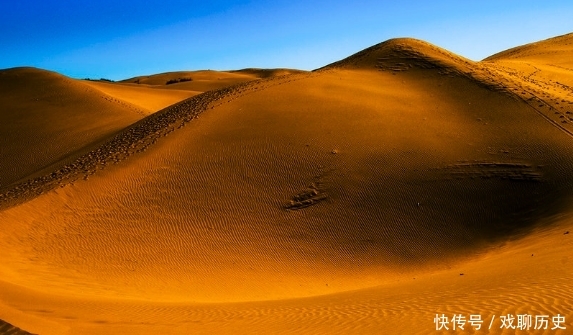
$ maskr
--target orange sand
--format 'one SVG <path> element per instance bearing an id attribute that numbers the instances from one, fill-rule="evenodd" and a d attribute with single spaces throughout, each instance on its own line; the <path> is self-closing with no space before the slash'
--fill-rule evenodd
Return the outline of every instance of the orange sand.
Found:
<path id="1" fill-rule="evenodd" d="M 140 77 L 140 84 L 82 83 L 148 112 L 188 90 L 209 91 L 153 114 L 113 135 L 108 142 L 87 144 L 55 174 L 32 173 L 0 194 L 0 249 L 6 257 L 0 265 L 0 318 L 29 332 L 43 334 L 228 334 L 232 333 L 313 334 L 433 334 L 435 314 L 480 314 L 488 323 L 493 315 L 529 313 L 566 316 L 568 330 L 551 332 L 564 335 L 572 329 L 573 241 L 572 193 L 573 135 L 559 107 L 573 103 L 569 90 L 554 90 L 544 95 L 521 74 L 514 75 L 505 57 L 475 63 L 422 41 L 395 38 L 315 72 L 263 76 L 261 70 L 229 71 L 222 81 L 255 74 L 262 79 L 212 92 L 208 84 L 198 90 L 200 79 L 168 85 L 169 91 L 158 88 L 166 77 Z M 13 153 L 11 167 L 27 163 L 30 152 Z M 453 333 L 482 334 L 514 334 L 497 328 Z M 172 92 L 142 100 L 137 97 L 143 90 Z M 538 67 L 558 63 L 552 58 L 535 54 Z M 568 39 L 563 37 L 548 44 L 560 50 Z M 520 69 L 519 51 L 510 60 Z M 27 148 L 15 136 L 14 147 Z"/>

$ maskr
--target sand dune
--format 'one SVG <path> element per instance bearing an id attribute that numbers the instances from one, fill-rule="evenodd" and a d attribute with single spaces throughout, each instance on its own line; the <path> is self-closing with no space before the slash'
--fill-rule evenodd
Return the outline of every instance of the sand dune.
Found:
<path id="1" fill-rule="evenodd" d="M 449 69 L 459 72 L 468 71 L 475 66 L 471 61 L 424 41 L 408 38 L 397 38 L 383 42 L 361 51 L 344 59 L 326 66 L 322 69 L 340 68 L 363 69 L 370 69 L 377 68 L 383 70 L 390 70 L 394 73 L 405 71 L 413 68 L 434 69 L 444 70 Z"/>
<path id="2" fill-rule="evenodd" d="M 85 83 L 111 96 L 139 107 L 148 115 L 188 98 L 207 91 L 215 90 L 263 78 L 277 77 L 297 73 L 304 73 L 305 71 L 286 69 L 244 69 L 232 71 L 189 71 L 171 72 L 147 76 L 140 76 L 124 80 L 120 82 L 94 81 L 85 81 Z"/>
<path id="3" fill-rule="evenodd" d="M 0 166 L 0 189 L 5 189 L 9 184 L 34 173 L 75 153 L 138 120 L 144 116 L 136 106 L 117 100 L 77 81 L 52 72 L 31 68 L 15 68 L 0 71 L 0 104 L 2 108 L 0 115 L 0 143 L 2 162 Z"/>
<path id="4" fill-rule="evenodd" d="M 213 77 L 219 72 L 209 71 L 195 73 L 200 91 L 188 90 L 177 84 L 182 89 L 157 90 L 155 86 L 80 80 L 71 79 L 53 72 L 32 68 L 15 68 L 0 71 L 1 103 L 3 107 L 0 117 L 0 129 L 4 135 L 0 141 L 2 159 L 9 163 L 0 165 L 0 189 L 5 189 L 9 184 L 41 171 L 48 172 L 60 165 L 74 159 L 92 145 L 144 117 L 164 108 L 213 88 L 222 88 L 242 82 L 258 79 L 262 76 L 284 74 L 278 70 L 262 70 L 257 74 L 241 75 L 227 74 L 234 80 L 218 81 Z M 172 78 L 174 73 L 162 75 L 152 76 L 150 80 L 160 78 Z"/>
<path id="5" fill-rule="evenodd" d="M 106 94 L 122 101 L 124 101 L 139 107 L 147 116 L 169 106 L 198 94 L 203 93 L 202 91 L 180 90 L 164 90 L 156 89 L 147 85 L 140 85 L 117 83 L 112 83 L 101 81 L 85 81 L 86 84 Z"/>
<path id="6" fill-rule="evenodd" d="M 314 72 L 276 76 L 198 95 L 142 119 L 54 172 L 25 181 L 0 195 L 0 248 L 7 257 L 0 267 L 0 318 L 29 331 L 45 334 L 97 334 L 108 332 L 143 334 L 231 333 L 364 334 L 370 333 L 425 334 L 434 332 L 433 317 L 439 313 L 481 314 L 485 320 L 507 313 L 564 315 L 571 328 L 573 271 L 571 267 L 572 190 L 573 143 L 567 124 L 557 122 L 531 100 L 535 89 L 521 77 L 512 75 L 498 59 L 475 63 L 425 42 L 411 39 L 395 39 L 377 45 Z M 228 80 L 254 75 L 247 70 L 224 77 Z M 158 76 L 138 85 L 158 85 L 167 78 Z M 199 78 L 165 86 L 191 87 Z M 551 107 L 557 93 L 538 98 Z M 507 334 L 498 328 L 475 333 Z M 563 103 L 572 101 L 562 93 Z"/>
<path id="7" fill-rule="evenodd" d="M 481 331 L 459 331 L 450 333 L 472 334 L 510 334 L 515 333 L 548 334 L 568 334 L 568 331 L 509 331 L 500 329 L 499 315 L 527 313 L 537 315 L 562 313 L 570 320 L 573 301 L 567 293 L 571 288 L 570 253 L 572 241 L 560 228 L 567 228 L 570 232 L 573 227 L 570 217 L 556 222 L 553 229 L 533 232 L 529 237 L 484 250 L 471 261 L 458 264 L 449 264 L 447 269 L 437 272 L 420 271 L 388 284 L 362 290 L 300 299 L 290 299 L 260 302 L 209 304 L 179 303 L 164 303 L 151 301 L 90 299 L 52 295 L 1 284 L 0 294 L 3 301 L 11 301 L 11 308 L 2 308 L 3 317 L 10 316 L 14 323 L 26 324 L 32 330 L 42 334 L 63 334 L 70 333 L 93 334 L 112 333 L 135 334 L 159 333 L 166 334 L 253 334 L 266 332 L 276 334 L 412 334 L 449 333 L 446 331 L 434 332 L 433 319 L 437 313 L 454 314 L 481 314 L 484 324 Z M 487 329 L 494 314 L 496 323 L 491 330 Z M 30 301 L 34 301 L 35 307 L 30 307 Z M 554 275 L 548 281 L 548 274 Z"/>
<path id="8" fill-rule="evenodd" d="M 529 61 L 540 64 L 550 64 L 559 67 L 573 67 L 573 60 L 570 56 L 573 49 L 573 33 L 563 35 L 555 37 L 545 40 L 520 46 L 506 50 L 486 58 L 486 61 L 514 60 L 517 61 Z"/>
<path id="9" fill-rule="evenodd" d="M 534 109 L 543 117 L 569 135 L 573 135 L 573 62 L 571 56 L 573 52 L 573 33 L 514 48 L 486 58 L 482 63 L 493 75 L 501 80 Z"/>
<path id="10" fill-rule="evenodd" d="M 155 88 L 160 88 L 176 90 L 187 90 L 197 92 L 202 92 L 215 90 L 258 79 L 280 76 L 299 73 L 304 73 L 305 71 L 286 69 L 242 69 L 244 70 L 224 71 L 203 70 L 199 71 L 188 71 L 170 72 L 147 76 L 140 76 L 124 80 L 123 83 L 133 83 L 141 85 L 149 85 Z"/>

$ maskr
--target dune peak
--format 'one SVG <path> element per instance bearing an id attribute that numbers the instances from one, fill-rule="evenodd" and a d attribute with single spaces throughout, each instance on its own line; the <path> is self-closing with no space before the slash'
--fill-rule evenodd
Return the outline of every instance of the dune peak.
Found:
<path id="1" fill-rule="evenodd" d="M 404 71 L 414 68 L 430 69 L 435 68 L 441 69 L 467 67 L 473 64 L 473 62 L 437 46 L 427 42 L 413 38 L 393 38 L 372 46 L 341 60 L 328 65 L 320 69 L 344 68 L 367 69 L 376 68 L 381 70 Z"/>
<path id="2" fill-rule="evenodd" d="M 499 52 L 484 59 L 483 61 L 487 62 L 504 60 L 515 61 L 533 61 L 537 63 L 545 63 L 555 65 L 565 65 L 570 66 L 572 57 L 569 57 L 573 51 L 573 33 L 570 33 L 558 36 L 539 41 L 518 46 Z"/>

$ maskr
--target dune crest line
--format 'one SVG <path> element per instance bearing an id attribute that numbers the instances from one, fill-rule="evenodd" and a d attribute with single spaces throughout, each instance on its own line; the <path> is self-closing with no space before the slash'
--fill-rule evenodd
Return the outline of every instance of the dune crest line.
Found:
<path id="1" fill-rule="evenodd" d="M 213 91 L 208 91 L 175 104 L 157 112 L 125 128 L 95 149 L 81 155 L 72 162 L 55 169 L 49 170 L 38 177 L 34 177 L 11 185 L 0 191 L 0 210 L 15 206 L 53 189 L 65 186 L 81 178 L 87 178 L 98 170 L 104 169 L 106 165 L 120 162 L 136 153 L 144 151 L 159 139 L 184 126 L 209 108 L 213 108 L 245 94 L 296 79 L 302 79 L 312 75 L 312 73 L 304 73 L 300 74 L 291 74 L 266 78 L 256 81 L 243 83 Z M 226 98 L 226 102 L 219 102 Z M 285 80 L 287 77 L 292 80 Z"/>

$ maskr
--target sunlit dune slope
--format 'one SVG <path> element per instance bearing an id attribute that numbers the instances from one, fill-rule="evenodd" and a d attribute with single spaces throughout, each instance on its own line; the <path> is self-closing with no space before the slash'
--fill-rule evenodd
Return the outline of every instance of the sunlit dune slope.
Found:
<path id="1" fill-rule="evenodd" d="M 340 61 L 327 65 L 323 69 L 341 68 L 360 69 L 372 69 L 377 68 L 383 70 L 392 70 L 394 73 L 404 71 L 413 68 L 436 69 L 443 71 L 449 69 L 461 72 L 471 71 L 476 65 L 471 61 L 427 42 L 420 40 L 409 38 L 394 38 L 365 49 Z"/>
<path id="2" fill-rule="evenodd" d="M 568 134 L 573 134 L 573 33 L 518 47 L 496 54 L 479 63 L 507 86 L 512 88 L 515 94 L 519 96 L 543 117 L 554 124 Z"/>
<path id="3" fill-rule="evenodd" d="M 230 86 L 254 80 L 291 74 L 300 73 L 304 73 L 304 71 L 287 69 L 242 69 L 244 70 L 224 71 L 203 70 L 197 71 L 188 71 L 170 72 L 146 76 L 140 76 L 124 80 L 123 83 L 132 83 L 142 85 L 149 85 L 155 88 L 162 88 L 176 90 L 187 90 L 197 92 L 202 92 L 219 89 Z"/>
<path id="4" fill-rule="evenodd" d="M 570 55 L 573 51 L 573 33 L 563 35 L 551 38 L 545 40 L 516 47 L 497 53 L 484 59 L 486 61 L 499 61 L 503 60 L 528 61 L 534 63 L 551 65 L 557 67 L 573 67 L 573 60 Z"/>
<path id="5" fill-rule="evenodd" d="M 207 91 L 219 89 L 258 79 L 280 76 L 298 73 L 304 73 L 304 71 L 287 69 L 256 69 L 252 68 L 232 71 L 192 71 L 170 72 L 147 76 L 141 76 L 132 78 L 119 82 L 95 81 L 85 81 L 85 83 L 111 96 L 139 107 L 148 114 L 152 113 L 188 98 Z"/>
<path id="6" fill-rule="evenodd" d="M 133 105 L 115 99 L 80 82 L 52 72 L 31 68 L 14 68 L 0 71 L 0 144 L 0 190 L 4 190 L 8 185 L 68 156 L 90 144 L 119 130 L 143 117 L 140 109 Z"/>
<path id="7" fill-rule="evenodd" d="M 241 74 L 239 73 L 235 74 L 227 72 L 210 70 L 201 70 L 197 71 L 182 71 L 161 73 L 145 76 L 139 76 L 123 80 L 124 83 L 131 83 L 143 85 L 162 86 L 168 88 L 175 88 L 179 89 L 183 84 L 187 85 L 191 81 L 203 82 L 206 81 L 223 80 L 226 82 L 230 80 L 234 81 L 234 83 L 239 83 L 243 81 L 251 80 L 255 78 L 254 76 L 247 74 Z"/>
<path id="8" fill-rule="evenodd" d="M 86 84 L 102 92 L 119 100 L 127 102 L 140 108 L 147 115 L 151 114 L 171 105 L 201 93 L 201 91 L 179 90 L 170 90 L 158 89 L 146 85 L 142 85 L 100 81 L 85 81 Z"/>
<path id="9" fill-rule="evenodd" d="M 5 227 L 0 233 L 0 248 L 10 256 L 0 269 L 4 281 L 59 294 L 188 302 L 264 300 L 310 296 L 368 287 L 391 281 L 413 271 L 436 271 L 476 254 L 482 248 L 511 239 L 538 226 L 547 217 L 560 213 L 570 196 L 573 149 L 570 138 L 516 96 L 479 80 L 483 68 L 425 43 L 402 38 L 369 50 L 366 56 L 312 73 L 274 78 L 192 98 L 124 131 L 126 148 L 134 134 L 132 146 L 152 142 L 143 153 L 114 155 L 120 162 L 70 186 L 50 192 L 24 204 L 0 212 Z M 188 112 L 197 108 L 206 109 L 197 120 Z M 173 129 L 166 138 L 160 129 Z M 161 116 L 170 115 L 168 124 Z"/>
<path id="10" fill-rule="evenodd" d="M 519 78 L 542 95 L 551 95 L 557 98 L 562 96 L 571 100 L 573 97 L 573 56 L 573 33 L 571 33 L 507 50 L 486 58 L 481 62 L 490 65 L 497 65 L 499 69 L 506 72 L 507 74 L 515 79 Z"/>

